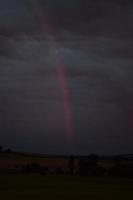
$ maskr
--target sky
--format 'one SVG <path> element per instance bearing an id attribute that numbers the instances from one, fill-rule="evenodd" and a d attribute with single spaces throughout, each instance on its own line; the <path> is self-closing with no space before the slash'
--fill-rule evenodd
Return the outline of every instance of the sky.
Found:
<path id="1" fill-rule="evenodd" d="M 83 0 L 43 0 L 0 0 L 0 141 L 2 146 L 19 151 L 33 152 L 53 154 L 88 154 L 92 153 L 101 154 L 110 154 L 133 153 L 133 54 L 133 3 L 129 0 Z"/>

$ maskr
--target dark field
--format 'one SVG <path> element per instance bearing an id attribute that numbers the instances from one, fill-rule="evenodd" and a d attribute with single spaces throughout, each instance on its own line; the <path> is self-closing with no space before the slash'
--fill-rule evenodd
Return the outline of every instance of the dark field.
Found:
<path id="1" fill-rule="evenodd" d="M 88 199 L 93 200 L 97 199 L 108 200 L 118 200 L 133 199 L 133 179 L 117 178 L 113 178 L 87 177 L 73 176 L 51 175 L 43 176 L 35 175 L 0 175 L 0 199 L 3 200 L 11 199 L 15 200 L 19 200 L 23 199 L 27 200 L 40 199 L 63 199 Z"/>

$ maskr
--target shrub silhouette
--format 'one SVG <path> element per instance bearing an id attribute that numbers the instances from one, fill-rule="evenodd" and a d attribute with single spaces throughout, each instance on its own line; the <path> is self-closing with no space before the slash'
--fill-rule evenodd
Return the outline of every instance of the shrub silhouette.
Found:
<path id="1" fill-rule="evenodd" d="M 62 168 L 56 168 L 56 174 L 64 174 L 64 172 Z"/>
<path id="2" fill-rule="evenodd" d="M 39 171 L 40 173 L 40 175 L 46 175 L 48 172 L 49 171 L 47 166 L 41 166 Z"/>
<path id="3" fill-rule="evenodd" d="M 117 163 L 113 168 L 109 170 L 109 175 L 113 176 L 128 177 L 133 177 L 133 164 L 131 163 Z"/>
<path id="4" fill-rule="evenodd" d="M 22 170 L 23 172 L 28 174 L 33 173 L 39 173 L 41 175 L 46 175 L 48 172 L 48 167 L 46 166 L 40 166 L 40 164 L 36 163 L 30 163 L 32 164 L 22 165 Z"/>
<path id="5" fill-rule="evenodd" d="M 99 176 L 103 176 L 107 175 L 107 170 L 103 167 L 98 167 L 97 165 L 96 170 L 94 175 Z"/>
<path id="6" fill-rule="evenodd" d="M 32 163 L 30 164 L 24 165 L 23 167 L 23 171 L 27 173 L 35 173 L 40 172 L 40 165 L 36 163 Z"/>

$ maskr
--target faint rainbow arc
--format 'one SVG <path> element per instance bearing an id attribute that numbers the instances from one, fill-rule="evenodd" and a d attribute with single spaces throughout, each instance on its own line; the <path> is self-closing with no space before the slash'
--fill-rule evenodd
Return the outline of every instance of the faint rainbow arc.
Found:
<path id="1" fill-rule="evenodd" d="M 65 78 L 65 70 L 62 62 L 61 61 L 59 54 L 56 48 L 56 44 L 55 43 L 56 39 L 54 35 L 54 33 L 50 25 L 47 23 L 46 18 L 43 13 L 39 4 L 38 4 L 33 0 L 29 0 L 29 4 L 30 3 L 33 15 L 37 20 L 41 27 L 41 28 L 46 35 L 48 39 L 50 48 L 51 48 L 53 53 L 55 64 L 57 69 L 56 70 L 57 75 L 59 84 L 63 99 L 64 106 L 65 120 L 65 127 L 66 137 L 69 142 L 73 142 L 74 136 L 73 120 L 72 113 L 70 107 L 70 96 L 69 92 Z"/>

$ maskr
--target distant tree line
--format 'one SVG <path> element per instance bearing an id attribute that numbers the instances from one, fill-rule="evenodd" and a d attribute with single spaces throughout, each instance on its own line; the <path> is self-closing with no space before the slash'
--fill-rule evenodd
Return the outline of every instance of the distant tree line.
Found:
<path id="1" fill-rule="evenodd" d="M 114 176 L 127 177 L 132 177 L 133 179 L 133 159 L 129 160 L 125 158 L 116 157 L 115 159 L 112 158 L 114 162 L 114 165 L 108 169 L 107 168 L 103 166 L 99 166 L 98 161 L 101 159 L 100 156 L 93 154 L 92 154 L 88 156 L 76 156 L 70 155 L 72 156 L 65 158 L 68 159 L 68 170 L 69 171 L 65 172 L 63 168 L 57 167 L 53 173 L 58 174 L 63 174 L 67 173 L 67 174 L 71 175 L 90 176 L 111 176 L 116 177 Z M 30 163 L 22 165 L 21 166 L 17 165 L 14 166 L 14 173 L 19 172 L 29 174 L 34 173 L 38 173 L 42 175 L 45 175 L 51 173 L 51 172 L 48 167 L 49 166 L 43 166 L 37 163 Z M 14 152 L 10 149 L 5 149 L 5 151 L 1 145 L 0 147 L 0 153 L 8 153 L 10 154 Z M 78 159 L 78 172 L 75 163 Z M 7 172 L 6 169 L 5 172 Z"/>
<path id="2" fill-rule="evenodd" d="M 11 153 L 12 151 L 10 148 L 4 149 L 3 146 L 0 146 L 0 153 Z"/>

